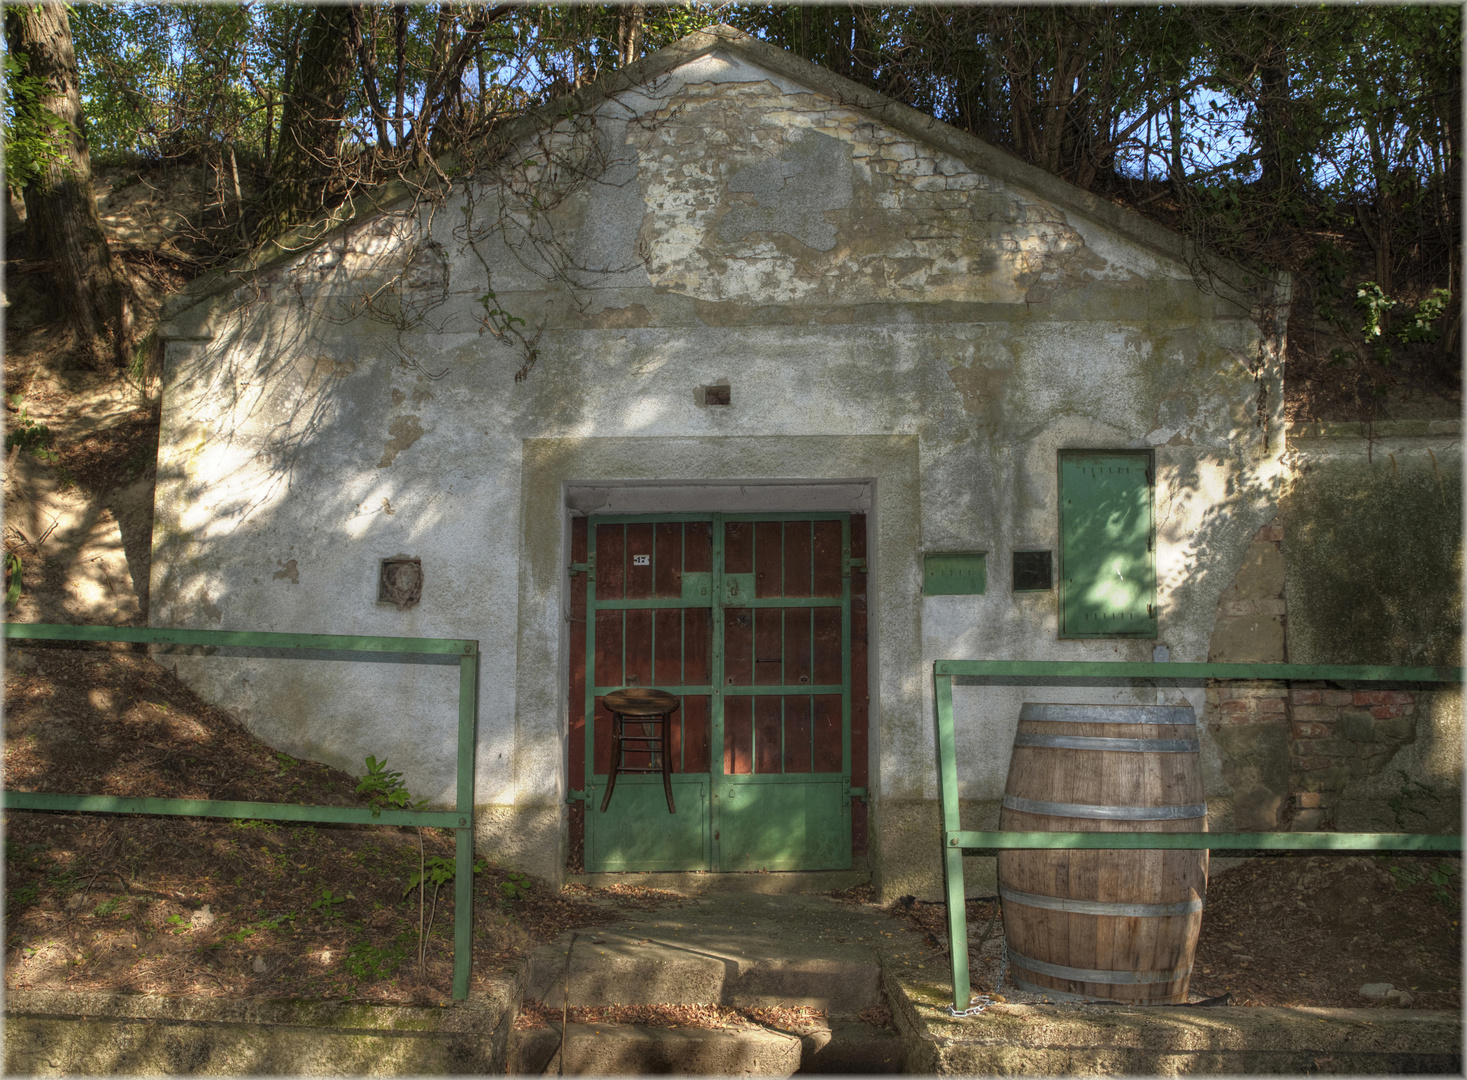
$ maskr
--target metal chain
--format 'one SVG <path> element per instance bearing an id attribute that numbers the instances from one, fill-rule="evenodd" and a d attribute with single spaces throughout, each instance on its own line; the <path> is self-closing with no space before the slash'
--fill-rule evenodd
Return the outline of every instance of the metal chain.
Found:
<path id="1" fill-rule="evenodd" d="M 995 994 L 1007 977 L 1008 964 L 1006 937 L 1001 946 L 1000 968 L 999 973 L 994 983 L 995 993 L 988 993 L 970 996 L 970 1007 L 960 1011 L 949 1005 L 946 1010 L 950 1016 L 957 1018 L 979 1015 L 995 1002 Z"/>

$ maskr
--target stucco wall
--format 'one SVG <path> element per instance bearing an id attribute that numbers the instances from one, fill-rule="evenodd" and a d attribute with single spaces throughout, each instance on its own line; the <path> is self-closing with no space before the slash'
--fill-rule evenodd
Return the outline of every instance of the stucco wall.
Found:
<path id="1" fill-rule="evenodd" d="M 1462 468 L 1459 421 L 1404 421 L 1381 424 L 1368 435 L 1351 425 L 1315 425 L 1291 439 L 1299 477 L 1282 505 L 1289 600 L 1288 647 L 1292 662 L 1456 666 L 1462 664 Z M 1460 832 L 1463 759 L 1461 687 L 1437 686 L 1426 691 L 1376 698 L 1357 694 L 1333 716 L 1320 709 L 1326 725 L 1295 741 L 1295 756 L 1312 758 L 1322 779 L 1312 787 L 1335 795 L 1334 825 L 1348 831 Z"/>
<path id="2" fill-rule="evenodd" d="M 152 586 L 154 624 L 479 638 L 483 654 L 476 798 L 484 847 L 548 877 L 560 873 L 563 840 L 567 490 L 662 482 L 735 485 L 778 502 L 770 481 L 866 483 L 872 495 L 872 859 L 883 894 L 932 893 L 938 879 L 930 662 L 943 657 L 1149 659 L 1161 643 L 1175 660 L 1205 659 L 1214 610 L 1258 527 L 1272 518 L 1281 476 L 1276 356 L 1245 309 L 1197 288 L 1176 250 L 1158 247 L 1154 227 L 1117 228 L 1114 207 L 1080 214 L 1057 183 L 897 107 L 875 112 L 843 81 L 727 38 L 626 90 L 506 159 L 523 163 L 470 186 L 439 209 L 403 209 L 355 222 L 313 251 L 242 276 L 236 288 L 175 312 L 169 335 Z M 453 680 L 442 671 L 214 656 L 180 662 L 180 671 L 280 748 L 356 770 L 368 753 L 386 757 L 419 795 L 452 798 Z M 1057 641 L 1055 596 L 1010 591 L 1009 552 L 1057 546 L 1056 453 L 1062 448 L 1151 448 L 1155 451 L 1160 641 Z M 1178 690 L 960 687 L 956 696 L 964 797 L 980 811 L 999 797 L 1020 700 L 1174 700 Z M 987 595 L 920 598 L 923 552 L 988 551 Z M 423 559 L 423 602 L 405 611 L 374 602 L 378 560 L 402 553 Z M 701 387 L 728 384 L 732 404 L 707 406 Z M 534 192 L 555 194 L 552 211 L 530 212 Z M 1217 748 L 1204 746 L 1210 783 L 1218 778 Z"/>

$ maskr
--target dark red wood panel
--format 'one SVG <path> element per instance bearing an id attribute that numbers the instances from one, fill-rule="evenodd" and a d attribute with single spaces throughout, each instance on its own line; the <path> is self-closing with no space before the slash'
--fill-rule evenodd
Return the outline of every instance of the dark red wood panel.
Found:
<path id="1" fill-rule="evenodd" d="M 784 696 L 784 773 L 808 773 L 812 771 L 812 704 L 809 696 Z"/>
<path id="2" fill-rule="evenodd" d="M 619 610 L 597 611 L 595 618 L 595 647 L 594 676 L 596 685 L 618 687 L 623 685 L 622 655 L 623 639 L 623 612 Z"/>
<path id="3" fill-rule="evenodd" d="M 774 696 L 762 696 L 755 699 L 755 752 L 756 762 L 755 771 L 762 774 L 781 773 L 783 760 L 783 747 L 782 698 Z"/>
<path id="4" fill-rule="evenodd" d="M 705 522 L 690 522 L 685 524 L 684 539 L 684 563 L 683 568 L 685 572 L 712 572 L 711 523 Z"/>
<path id="5" fill-rule="evenodd" d="M 622 682 L 626 685 L 652 686 L 653 609 L 630 609 L 625 612 L 625 668 Z"/>
<path id="6" fill-rule="evenodd" d="M 729 573 L 753 573 L 753 525 L 749 522 L 736 521 L 725 523 L 724 572 Z"/>
<path id="7" fill-rule="evenodd" d="M 838 607 L 813 608 L 814 635 L 813 678 L 815 683 L 827 685 L 839 683 L 841 679 L 841 611 Z"/>
<path id="8" fill-rule="evenodd" d="M 704 695 L 684 697 L 681 712 L 682 758 L 680 771 L 691 773 L 705 773 L 711 770 L 710 743 L 710 698 Z"/>
<path id="9" fill-rule="evenodd" d="M 684 644 L 684 685 L 707 685 L 711 682 L 712 612 L 707 608 L 683 608 Z"/>
<path id="10" fill-rule="evenodd" d="M 757 608 L 752 610 L 754 615 L 754 652 L 755 656 L 754 677 L 756 685 L 780 685 L 782 681 L 781 673 L 783 656 L 783 611 L 776 608 Z"/>
<path id="11" fill-rule="evenodd" d="M 752 773 L 752 697 L 726 697 L 724 701 L 724 726 L 725 736 L 724 759 L 724 773 L 734 775 L 746 775 Z"/>
<path id="12" fill-rule="evenodd" d="M 842 595 L 842 565 L 841 522 L 837 520 L 813 522 L 814 574 L 812 595 L 819 597 L 838 597 Z"/>
<path id="13" fill-rule="evenodd" d="M 651 557 L 653 553 L 653 523 L 629 523 L 626 527 L 626 595 L 628 599 L 650 597 L 653 593 L 653 569 Z M 647 559 L 646 565 L 635 565 L 637 555 Z"/>
<path id="14" fill-rule="evenodd" d="M 724 670 L 726 685 L 753 685 L 753 611 L 749 609 L 727 608 L 725 612 L 725 647 Z"/>
<path id="15" fill-rule="evenodd" d="M 681 596 L 683 525 L 679 522 L 665 522 L 656 524 L 654 531 L 654 595 L 663 598 L 677 598 Z"/>
<path id="16" fill-rule="evenodd" d="M 783 597 L 807 597 L 812 595 L 812 570 L 811 566 L 812 546 L 812 522 L 802 521 L 785 522 L 783 570 Z"/>
<path id="17" fill-rule="evenodd" d="M 680 685 L 682 681 L 681 655 L 683 646 L 682 635 L 683 614 L 681 608 L 656 609 L 653 615 L 655 636 L 654 667 L 651 682 L 657 685 Z"/>
<path id="18" fill-rule="evenodd" d="M 842 763 L 841 697 L 837 695 L 816 695 L 813 700 L 814 722 L 814 772 L 840 772 Z"/>
<path id="19" fill-rule="evenodd" d="M 597 562 L 596 573 L 596 598 L 600 600 L 623 598 L 625 587 L 625 572 L 624 559 L 625 547 L 624 526 L 617 524 L 603 524 L 596 527 Z"/>
<path id="20" fill-rule="evenodd" d="M 782 572 L 783 564 L 782 543 L 783 525 L 777 521 L 760 521 L 755 524 L 754 532 L 755 540 L 754 565 L 756 598 L 773 598 L 782 596 Z"/>
<path id="21" fill-rule="evenodd" d="M 786 685 L 809 685 L 812 674 L 812 609 L 785 609 L 784 614 L 784 656 Z"/>

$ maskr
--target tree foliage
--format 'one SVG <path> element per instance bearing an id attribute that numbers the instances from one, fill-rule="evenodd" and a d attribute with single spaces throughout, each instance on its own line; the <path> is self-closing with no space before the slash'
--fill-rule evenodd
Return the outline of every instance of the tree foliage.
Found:
<path id="1" fill-rule="evenodd" d="M 1107 5 L 521 5 L 485 3 L 307 5 L 255 3 L 214 5 L 84 5 L 73 11 L 86 131 L 95 153 L 195 160 L 214 169 L 231 241 L 257 242 L 345 198 L 362 185 L 433 169 L 439 159 L 468 156 L 503 122 L 714 21 L 725 21 L 970 132 L 1080 186 L 1159 216 L 1212 250 L 1264 272 L 1289 269 L 1326 293 L 1333 287 L 1321 272 L 1347 236 L 1361 236 L 1370 248 L 1372 282 L 1413 310 L 1438 287 L 1452 294 L 1441 319 L 1454 319 L 1460 285 L 1460 9 L 1454 6 L 1134 7 Z M 53 123 L 31 107 L 25 80 L 12 78 L 5 113 L 9 171 L 44 154 Z M 1453 325 L 1439 338 L 1442 362 L 1453 368 L 1458 333 Z"/>

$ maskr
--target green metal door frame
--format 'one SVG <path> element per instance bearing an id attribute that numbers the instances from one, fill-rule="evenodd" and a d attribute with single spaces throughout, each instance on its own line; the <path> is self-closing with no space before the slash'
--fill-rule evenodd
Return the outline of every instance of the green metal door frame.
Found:
<path id="1" fill-rule="evenodd" d="M 597 783 L 595 768 L 595 700 L 621 687 L 596 684 L 596 616 L 598 611 L 638 609 L 698 608 L 709 610 L 711 641 L 710 685 L 656 682 L 655 688 L 680 696 L 706 695 L 709 699 L 709 796 L 705 846 L 707 871 L 731 869 L 723 849 L 723 806 L 743 789 L 768 785 L 840 784 L 841 834 L 845 839 L 844 869 L 850 864 L 851 799 L 866 793 L 851 790 L 852 746 L 851 573 L 865 562 L 851 558 L 851 513 L 845 512 L 761 513 L 707 513 L 597 515 L 588 518 L 586 565 L 573 567 L 586 573 L 585 790 L 582 794 L 586 808 L 587 867 L 591 867 Z M 837 694 L 841 697 L 841 764 L 839 773 L 773 773 L 725 774 L 723 767 L 725 736 L 725 704 L 728 697 L 807 696 L 814 697 Z M 726 686 L 725 608 L 832 608 L 840 608 L 841 683 Z M 711 573 L 706 594 L 690 588 L 685 575 L 682 597 L 597 599 L 597 527 L 603 525 L 658 524 L 708 522 L 711 532 Z M 838 521 L 841 525 L 841 595 L 826 597 L 754 597 L 752 587 L 753 574 L 728 574 L 725 568 L 725 525 L 734 522 L 753 522 Z M 618 778 L 618 788 L 651 782 L 632 774 Z M 704 774 L 673 773 L 675 793 L 680 779 Z M 655 577 L 657 555 L 653 543 L 652 568 Z M 652 647 L 655 653 L 656 627 L 654 621 Z M 622 671 L 626 665 L 624 635 Z M 756 793 L 745 791 L 745 801 Z"/>

